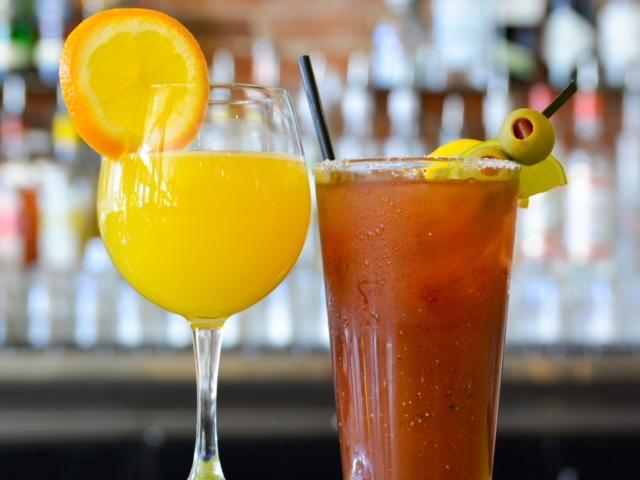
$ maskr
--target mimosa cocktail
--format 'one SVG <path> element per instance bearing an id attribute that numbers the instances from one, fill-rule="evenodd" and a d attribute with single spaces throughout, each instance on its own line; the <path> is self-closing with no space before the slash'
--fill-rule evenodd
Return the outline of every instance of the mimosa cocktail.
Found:
<path id="1" fill-rule="evenodd" d="M 225 480 L 218 455 L 216 420 L 217 377 L 223 326 L 226 318 L 245 309 L 262 299 L 282 281 L 300 254 L 310 221 L 310 192 L 297 126 L 288 92 L 282 89 L 240 84 L 210 84 L 206 59 L 194 36 L 176 20 L 163 13 L 145 9 L 127 8 L 103 11 L 84 20 L 69 36 L 62 51 L 60 73 L 62 91 L 74 126 L 85 141 L 103 156 L 98 193 L 99 228 L 113 262 L 128 282 L 143 295 L 161 307 L 185 316 L 193 328 L 198 390 L 198 418 L 194 456 L 189 480 Z"/>
<path id="2" fill-rule="evenodd" d="M 198 326 L 225 318 L 258 302 L 279 284 L 295 263 L 304 242 L 310 218 L 310 192 L 305 164 L 298 157 L 282 154 L 239 152 L 190 152 L 137 154 L 115 160 L 105 158 L 99 183 L 98 202 L 100 229 L 114 263 L 129 283 L 143 295 L 163 308 L 181 314 Z"/>

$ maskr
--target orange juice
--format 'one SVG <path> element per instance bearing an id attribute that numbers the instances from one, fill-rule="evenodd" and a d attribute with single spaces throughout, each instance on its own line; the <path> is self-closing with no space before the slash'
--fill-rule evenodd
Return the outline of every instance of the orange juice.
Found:
<path id="1" fill-rule="evenodd" d="M 235 152 L 182 152 L 174 153 L 135 154 L 116 160 L 104 159 L 99 180 L 98 203 L 99 225 L 108 250 L 117 268 L 129 283 L 144 296 L 161 307 L 184 316 L 199 327 L 220 326 L 226 317 L 249 307 L 264 297 L 280 283 L 295 263 L 305 240 L 310 218 L 310 194 L 306 166 L 300 158 L 284 154 Z"/>

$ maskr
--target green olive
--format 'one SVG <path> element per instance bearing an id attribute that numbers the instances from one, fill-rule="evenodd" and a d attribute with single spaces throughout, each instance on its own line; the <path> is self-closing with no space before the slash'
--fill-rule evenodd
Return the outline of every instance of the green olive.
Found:
<path id="1" fill-rule="evenodd" d="M 510 159 L 510 158 L 501 148 L 497 140 L 488 140 L 470 148 L 461 154 L 461 157 L 466 158 L 479 158 Z"/>
<path id="2" fill-rule="evenodd" d="M 501 148 L 513 160 L 524 165 L 533 165 L 543 160 L 551 154 L 555 140 L 555 134 L 552 124 L 544 115 L 537 111 L 526 108 L 522 108 L 513 111 L 507 116 L 499 131 L 499 143 Z"/>

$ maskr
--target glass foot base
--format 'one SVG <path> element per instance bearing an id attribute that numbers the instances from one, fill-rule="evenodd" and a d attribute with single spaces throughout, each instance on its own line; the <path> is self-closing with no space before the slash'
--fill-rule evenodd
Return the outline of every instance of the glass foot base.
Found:
<path id="1" fill-rule="evenodd" d="M 204 461 L 200 460 L 193 465 L 188 480 L 225 480 L 218 457 L 215 457 L 208 461 Z"/>

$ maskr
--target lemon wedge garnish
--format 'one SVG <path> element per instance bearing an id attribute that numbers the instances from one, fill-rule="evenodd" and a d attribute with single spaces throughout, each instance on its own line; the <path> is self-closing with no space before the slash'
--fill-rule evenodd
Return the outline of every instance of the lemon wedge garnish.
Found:
<path id="1" fill-rule="evenodd" d="M 480 140 L 463 138 L 463 139 L 455 140 L 444 145 L 440 146 L 433 151 L 428 156 L 432 158 L 449 157 L 456 157 L 461 155 L 462 153 L 479 144 L 482 143 Z"/>
<path id="2" fill-rule="evenodd" d="M 519 199 L 527 199 L 532 196 L 567 184 L 567 180 L 566 173 L 562 164 L 556 157 L 550 155 L 539 163 L 529 166 L 522 166 L 520 172 L 520 182 L 518 195 Z"/>

